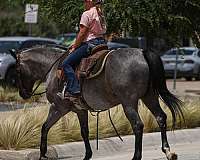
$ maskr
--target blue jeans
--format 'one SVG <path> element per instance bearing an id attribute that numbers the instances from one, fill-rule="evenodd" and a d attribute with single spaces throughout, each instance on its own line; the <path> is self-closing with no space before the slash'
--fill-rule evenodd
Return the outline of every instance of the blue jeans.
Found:
<path id="1" fill-rule="evenodd" d="M 100 44 L 104 44 L 107 42 L 102 38 L 97 38 L 92 40 L 91 40 L 87 42 L 82 43 L 81 46 L 74 51 L 69 55 L 66 58 L 63 62 L 62 66 L 60 67 L 63 67 L 65 76 L 66 76 L 68 81 L 67 84 L 67 88 L 66 88 L 69 93 L 73 93 L 72 94 L 77 92 L 80 91 L 80 87 L 79 82 L 76 76 L 74 71 L 77 66 L 78 66 L 81 61 L 82 58 L 85 58 L 89 56 L 89 53 L 92 48 Z"/>

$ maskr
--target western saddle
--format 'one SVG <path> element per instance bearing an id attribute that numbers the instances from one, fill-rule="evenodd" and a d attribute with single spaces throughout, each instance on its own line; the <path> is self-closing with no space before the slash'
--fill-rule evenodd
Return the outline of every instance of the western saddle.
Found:
<path id="1" fill-rule="evenodd" d="M 80 78 L 85 79 L 92 77 L 95 77 L 97 72 L 104 66 L 101 66 L 105 64 L 102 62 L 106 60 L 103 60 L 108 56 L 105 56 L 109 53 L 108 46 L 105 44 L 100 44 L 93 48 L 89 54 L 89 57 L 85 58 L 82 59 L 79 65 L 76 69 L 76 74 L 79 80 Z M 64 79 L 64 75 L 62 70 L 58 69 L 57 73 L 57 77 L 60 79 Z"/>

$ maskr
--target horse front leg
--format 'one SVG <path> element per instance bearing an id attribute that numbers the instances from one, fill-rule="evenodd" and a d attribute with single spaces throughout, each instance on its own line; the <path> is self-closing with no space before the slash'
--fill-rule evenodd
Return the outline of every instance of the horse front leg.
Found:
<path id="1" fill-rule="evenodd" d="M 84 141 L 86 151 L 85 156 L 83 160 L 87 160 L 91 159 L 92 155 L 92 151 L 89 140 L 89 134 L 88 119 L 88 111 L 86 111 L 80 110 L 82 111 L 78 111 L 77 113 L 81 129 L 81 135 Z"/>
<path id="2" fill-rule="evenodd" d="M 47 150 L 47 136 L 50 129 L 63 115 L 69 112 L 67 109 L 64 113 L 62 113 L 56 109 L 58 107 L 54 105 L 56 104 L 52 104 L 50 107 L 47 119 L 43 125 L 42 127 L 41 134 L 40 151 L 40 159 L 38 160 L 46 160 L 49 158 L 46 156 Z"/>
<path id="3" fill-rule="evenodd" d="M 131 105 L 127 104 L 123 104 L 122 103 L 125 114 L 131 125 L 134 133 L 135 133 L 135 151 L 134 156 L 132 160 L 141 160 L 142 158 L 142 145 L 143 131 L 144 125 L 138 113 L 137 104 L 139 103 L 135 103 L 134 107 L 137 107 L 135 108 L 131 107 Z"/>

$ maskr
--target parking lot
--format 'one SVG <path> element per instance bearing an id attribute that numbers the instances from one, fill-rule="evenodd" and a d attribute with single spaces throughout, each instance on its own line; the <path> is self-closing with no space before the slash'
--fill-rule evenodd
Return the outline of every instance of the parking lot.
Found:
<path id="1" fill-rule="evenodd" d="M 187 95 L 196 96 L 200 96 L 200 81 L 187 81 L 184 79 L 177 79 L 176 81 L 175 90 L 174 87 L 174 80 L 172 79 L 168 79 L 167 82 L 168 89 L 174 93 L 174 94 L 182 96 Z"/>

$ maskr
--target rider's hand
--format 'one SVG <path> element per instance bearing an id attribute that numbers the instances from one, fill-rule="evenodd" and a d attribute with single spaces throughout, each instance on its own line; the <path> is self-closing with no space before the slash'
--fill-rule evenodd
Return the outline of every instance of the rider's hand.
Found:
<path id="1" fill-rule="evenodd" d="M 69 53 L 72 53 L 75 49 L 74 44 L 72 44 L 69 48 Z"/>

